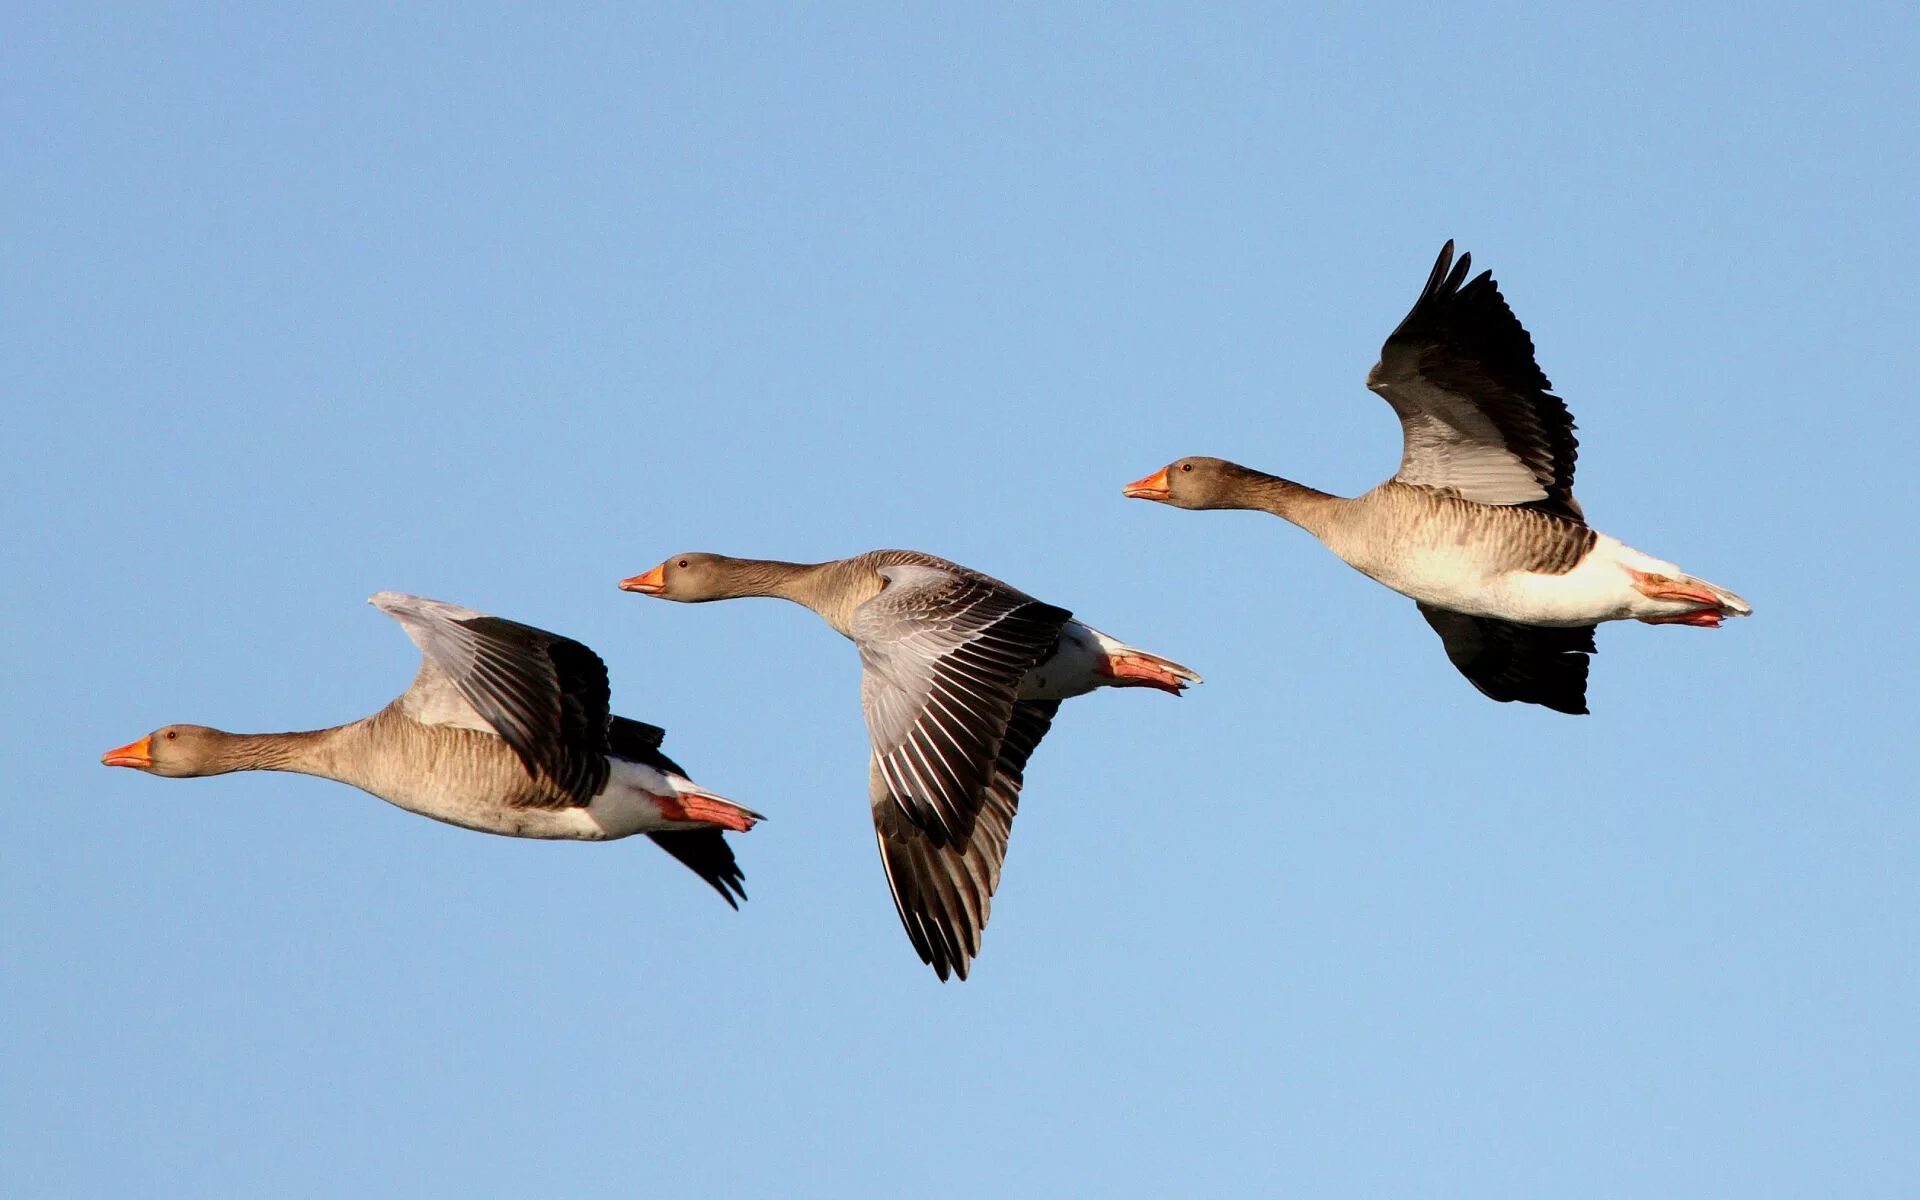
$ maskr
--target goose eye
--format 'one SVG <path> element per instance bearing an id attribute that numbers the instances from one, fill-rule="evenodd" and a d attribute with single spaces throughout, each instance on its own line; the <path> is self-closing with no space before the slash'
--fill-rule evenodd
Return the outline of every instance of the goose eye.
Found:
<path id="1" fill-rule="evenodd" d="M 175 740 L 177 737 L 177 731 L 168 731 L 165 735 L 166 740 Z"/>
<path id="2" fill-rule="evenodd" d="M 677 566 L 680 568 L 687 568 L 689 564 L 688 560 L 684 558 L 678 561 Z"/>
<path id="3" fill-rule="evenodd" d="M 1186 472 L 1190 473 L 1192 471 L 1193 467 L 1191 463 L 1183 463 L 1180 468 L 1182 472 Z"/>

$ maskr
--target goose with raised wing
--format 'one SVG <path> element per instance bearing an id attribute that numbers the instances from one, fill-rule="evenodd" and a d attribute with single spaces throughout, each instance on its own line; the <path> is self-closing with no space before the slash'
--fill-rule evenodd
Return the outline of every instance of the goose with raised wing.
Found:
<path id="1" fill-rule="evenodd" d="M 1402 423 L 1405 453 L 1394 477 L 1356 498 L 1339 497 L 1218 458 L 1185 457 L 1123 488 L 1124 495 L 1189 509 L 1250 509 L 1272 513 L 1304 528 L 1357 570 L 1416 601 L 1456 668 L 1489 698 L 1538 704 L 1564 713 L 1585 714 L 1588 667 L 1597 623 L 1615 619 L 1716 628 L 1724 618 L 1751 614 L 1743 598 L 1590 528 L 1572 490 L 1577 447 L 1572 417 L 1536 363 L 1531 338 L 1507 305 L 1489 271 L 1470 278 L 1470 259 L 1447 242 L 1415 306 L 1387 340 L 1366 384 L 1390 403 Z"/>
<path id="2" fill-rule="evenodd" d="M 369 601 L 395 619 L 423 654 L 419 673 L 407 691 L 370 717 L 336 727 L 295 733 L 236 734 L 198 725 L 169 725 L 103 756 L 102 763 L 166 777 L 194 777 L 253 770 L 291 771 L 348 783 L 410 812 L 480 832 L 527 838 L 602 841 L 643 833 L 701 877 L 733 907 L 744 897 L 742 874 L 722 831 L 749 831 L 760 816 L 692 782 L 662 750 L 663 729 L 610 714 L 608 676 L 601 658 L 578 641 L 456 605 L 393 592 L 380 592 Z"/>
<path id="3" fill-rule="evenodd" d="M 841 560 L 804 564 L 696 553 L 678 555 L 619 585 L 627 591 L 685 602 L 773 596 L 802 604 L 856 644 L 863 664 L 862 702 L 870 738 L 869 798 L 880 854 L 899 917 L 920 957 L 945 981 L 951 973 L 965 979 L 990 914 L 1029 757 L 1048 730 L 1062 701 L 1104 687 L 1150 687 L 1177 695 L 1200 676 L 1178 664 L 1121 642 L 998 580 L 932 555 L 905 550 L 880 550 Z"/>

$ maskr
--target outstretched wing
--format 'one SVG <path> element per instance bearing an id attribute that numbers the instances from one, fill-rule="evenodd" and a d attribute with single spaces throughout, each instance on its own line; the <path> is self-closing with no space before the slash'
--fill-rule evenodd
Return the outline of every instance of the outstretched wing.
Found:
<path id="1" fill-rule="evenodd" d="M 512 749 L 531 777 L 548 780 L 573 804 L 587 804 L 605 785 L 608 775 L 608 681 L 604 664 L 591 649 L 572 639 L 452 604 L 393 592 L 380 592 L 369 601 L 396 619 L 423 655 L 422 671 L 399 703 L 423 723 L 473 726 L 447 688 Z"/>
<path id="2" fill-rule="evenodd" d="M 937 846 L 970 840 L 988 783 L 992 781 L 1021 680 L 1055 645 L 1071 614 L 971 571 L 916 565 L 893 565 L 878 568 L 887 585 L 854 612 L 849 629 L 863 660 L 862 696 L 877 777 L 890 801 Z"/>
<path id="3" fill-rule="evenodd" d="M 1536 626 L 1465 614 L 1420 603 L 1419 610 L 1440 637 L 1450 661 L 1482 693 L 1497 701 L 1523 701 L 1577 716 L 1587 714 L 1586 693 L 1590 655 L 1596 652 L 1595 626 L 1559 627 Z"/>
<path id="4" fill-rule="evenodd" d="M 1000 876 L 1028 758 L 1048 730 L 1060 704 L 1058 700 L 1016 702 L 981 806 L 967 839 L 938 841 L 900 808 L 876 757 L 870 776 L 871 801 L 878 845 L 896 910 L 916 950 L 944 982 L 952 973 L 964 980 L 977 953 Z"/>
<path id="5" fill-rule="evenodd" d="M 1572 492 L 1577 447 L 1572 416 L 1536 363 L 1531 338 L 1506 303 L 1489 271 L 1469 280 L 1470 254 L 1454 260 L 1451 240 L 1442 248 L 1428 282 L 1413 308 L 1386 341 L 1366 383 L 1390 403 L 1402 422 L 1405 445 L 1398 482 L 1452 490 L 1467 499 L 1493 505 L 1526 505 L 1577 521 L 1585 520 Z"/>

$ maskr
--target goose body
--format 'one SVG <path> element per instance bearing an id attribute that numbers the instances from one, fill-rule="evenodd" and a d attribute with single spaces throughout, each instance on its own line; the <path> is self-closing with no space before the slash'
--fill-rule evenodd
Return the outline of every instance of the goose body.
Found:
<path id="1" fill-rule="evenodd" d="M 1681 569 L 1580 524 L 1530 509 L 1484 505 L 1425 489 L 1390 482 L 1340 506 L 1328 524 L 1324 543 L 1349 565 L 1390 588 L 1420 602 L 1471 615 L 1543 626 L 1581 626 L 1612 620 L 1656 618 L 1692 612 L 1700 607 L 1699 601 L 1655 598 L 1633 587 L 1633 572 L 1683 576 Z"/>
<path id="2" fill-rule="evenodd" d="M 943 978 L 966 977 L 987 922 L 1030 755 L 1049 729 L 1062 701 L 1105 687 L 1153 687 L 1176 695 L 1200 677 L 1181 665 L 1125 644 L 990 576 L 919 551 L 883 550 L 825 563 L 803 564 L 699 554 L 681 554 L 621 583 L 622 589 L 688 603 L 764 595 L 803 604 L 856 644 L 863 665 L 862 704 L 870 736 L 869 800 L 880 854 L 898 914 L 919 956 Z"/>
<path id="3" fill-rule="evenodd" d="M 498 734 L 451 725 L 423 722 L 399 708 L 390 708 L 363 720 L 338 728 L 325 760 L 302 772 L 353 785 L 404 810 L 465 829 L 506 836 L 552 840 L 608 841 L 643 833 L 705 828 L 708 823 L 669 816 L 665 807 L 704 790 L 676 772 L 608 753 L 606 782 L 582 803 L 574 802 L 550 781 L 531 774 Z"/>
<path id="4" fill-rule="evenodd" d="M 1359 497 L 1338 497 L 1222 459 L 1184 458 L 1124 488 L 1125 495 L 1191 509 L 1236 508 L 1271 512 L 1305 528 L 1360 572 L 1415 600 L 1457 669 L 1492 699 L 1536 703 L 1568 713 L 1586 713 L 1587 666 L 1597 623 L 1624 619 L 1711 627 L 1752 610 L 1741 597 L 1590 528 L 1571 490 L 1577 447 L 1571 415 L 1535 362 L 1532 343 L 1486 271 L 1469 281 L 1470 255 L 1454 260 L 1451 241 L 1444 247 L 1415 307 L 1387 340 L 1367 385 L 1392 405 L 1402 424 L 1404 453 L 1396 476 Z"/>
<path id="5" fill-rule="evenodd" d="M 422 667 L 408 690 L 367 718 L 323 730 L 272 734 L 234 734 L 201 726 L 171 725 L 105 755 L 102 762 L 174 778 L 254 770 L 293 771 L 349 784 L 408 811 L 469 830 L 522 838 L 603 841 L 645 833 L 737 906 L 743 877 L 721 830 L 749 830 L 759 816 L 697 785 L 660 748 L 664 730 L 608 713 L 607 671 L 598 656 L 577 641 L 455 605 L 386 591 L 369 601 L 396 619 L 422 652 Z"/>

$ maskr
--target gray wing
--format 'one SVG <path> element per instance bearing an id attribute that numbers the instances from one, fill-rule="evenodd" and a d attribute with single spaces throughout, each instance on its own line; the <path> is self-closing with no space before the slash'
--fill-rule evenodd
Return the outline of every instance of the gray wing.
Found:
<path id="1" fill-rule="evenodd" d="M 1536 704 L 1570 715 L 1587 714 L 1586 692 L 1590 655 L 1596 652 L 1594 625 L 1571 627 L 1536 626 L 1465 614 L 1420 603 L 1419 610 L 1440 637 L 1450 661 L 1478 690 L 1498 702 L 1518 701 Z"/>
<path id="2" fill-rule="evenodd" d="M 919 565 L 892 565 L 877 569 L 887 585 L 854 612 L 849 628 L 863 661 L 862 696 L 876 772 L 892 802 L 937 845 L 968 840 L 996 765 L 1022 677 L 1054 647 L 1070 614 L 974 572 Z"/>
<path id="3" fill-rule="evenodd" d="M 937 841 L 907 817 L 896 801 L 876 759 L 870 777 L 873 816 L 880 853 L 898 915 L 922 961 L 930 964 L 943 981 L 956 973 L 963 981 L 978 951 L 1000 876 L 1028 758 L 1051 725 L 1059 700 L 1016 702 L 981 806 L 966 841 Z"/>
<path id="4" fill-rule="evenodd" d="M 1368 374 L 1368 386 L 1388 401 L 1402 422 L 1405 445 L 1396 481 L 1454 491 L 1466 499 L 1493 505 L 1526 505 L 1580 522 L 1585 519 L 1572 493 L 1577 446 L 1572 417 L 1536 363 L 1531 338 L 1509 308 L 1488 271 L 1469 280 L 1470 254 L 1454 260 L 1451 240 L 1442 249 L 1425 288 L 1409 314 L 1385 341 L 1379 361 Z"/>
<path id="5" fill-rule="evenodd" d="M 572 639 L 452 604 L 391 592 L 380 592 L 369 601 L 396 619 L 424 656 L 423 670 L 400 704 L 423 723 L 476 726 L 460 712 L 460 702 L 506 742 L 533 778 L 547 780 L 572 803 L 586 805 L 605 785 L 608 775 L 609 686 L 604 664 L 592 650 Z"/>

